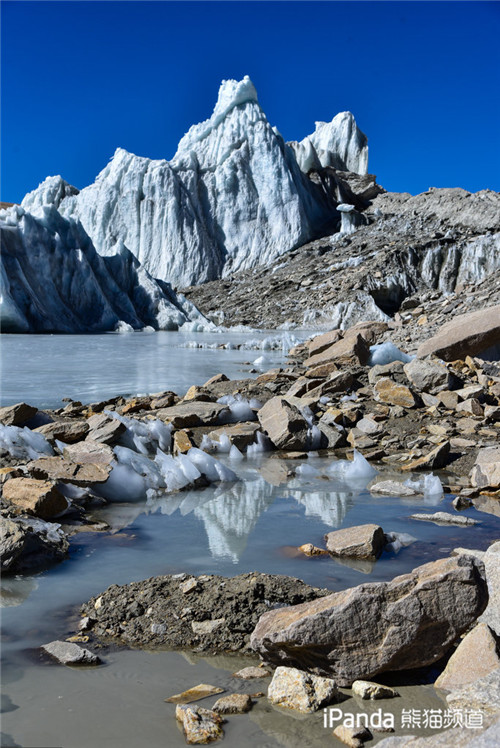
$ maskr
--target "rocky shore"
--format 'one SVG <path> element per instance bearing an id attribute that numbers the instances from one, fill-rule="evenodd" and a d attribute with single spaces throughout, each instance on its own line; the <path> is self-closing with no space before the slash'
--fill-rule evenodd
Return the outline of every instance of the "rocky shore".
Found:
<path id="1" fill-rule="evenodd" d="M 287 368 L 270 370 L 253 379 L 229 380 L 222 373 L 180 397 L 173 392 L 87 404 L 71 401 L 57 411 L 42 411 L 23 403 L 0 409 L 2 548 L 2 571 L 9 573 L 37 570 L 66 557 L 73 532 L 106 530 L 106 523 L 95 521 L 93 511 L 107 502 L 140 500 L 152 496 L 239 480 L 229 466 L 263 450 L 292 459 L 320 479 L 322 474 L 306 464 L 308 454 L 334 457 L 329 474 L 347 482 L 361 479 L 375 495 L 454 495 L 454 513 L 415 514 L 415 520 L 474 524 L 459 511 L 472 506 L 483 513 L 500 514 L 500 366 L 481 357 L 500 343 L 500 307 L 490 307 L 466 316 L 455 315 L 448 325 L 420 343 L 416 358 L 394 345 L 395 326 L 382 320 L 362 321 L 346 330 L 332 329 L 292 349 Z M 274 673 L 267 694 L 270 703 L 309 713 L 351 696 L 388 699 L 386 678 L 398 670 L 403 680 L 425 665 L 438 667 L 436 687 L 448 690 L 449 709 L 482 710 L 482 727 L 497 739 L 500 708 L 500 627 L 499 542 L 484 551 L 457 548 L 452 556 L 425 564 L 389 582 L 363 584 L 341 592 L 312 587 L 294 578 L 256 573 L 227 578 L 211 575 L 170 575 L 110 588 L 83 605 L 80 629 L 70 642 L 51 642 L 45 652 L 61 662 L 91 664 L 92 652 L 79 645 L 89 642 L 104 648 L 112 641 L 135 647 L 166 647 L 208 652 L 255 652 Z M 388 544 L 405 540 L 386 533 L 379 525 L 368 524 L 327 533 L 324 549 L 307 542 L 297 552 L 374 561 Z M 222 736 L 223 715 L 251 709 L 252 693 L 214 709 L 179 704 L 176 712 L 189 742 L 206 742 Z M 334 736 L 349 745 L 361 745 L 374 734 L 343 726 Z M 436 736 L 421 745 L 447 745 Z M 224 453 L 237 462 L 219 460 Z"/>

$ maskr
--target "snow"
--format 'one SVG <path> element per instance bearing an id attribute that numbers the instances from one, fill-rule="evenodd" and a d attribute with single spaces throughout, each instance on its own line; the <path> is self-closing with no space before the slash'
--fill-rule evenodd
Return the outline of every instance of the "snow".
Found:
<path id="1" fill-rule="evenodd" d="M 389 364 L 396 361 L 400 361 L 406 363 L 410 362 L 415 357 L 404 353 L 390 341 L 387 341 L 383 343 L 374 345 L 370 347 L 370 356 L 368 364 L 369 366 Z"/>
<path id="2" fill-rule="evenodd" d="M 26 427 L 7 426 L 0 424 L 0 449 L 4 449 L 8 451 L 11 456 L 18 459 L 25 459 L 34 460 L 44 456 L 53 456 L 54 452 L 48 441 L 42 434 L 32 431 Z"/>
<path id="3" fill-rule="evenodd" d="M 316 169 L 320 167 L 332 167 L 344 171 L 350 171 L 360 174 L 366 174 L 368 166 L 368 153 L 367 138 L 357 126 L 354 116 L 349 112 L 341 112 L 335 116 L 331 122 L 316 122 L 315 132 L 305 138 L 299 143 L 293 142 L 289 144 L 292 148 L 302 171 L 306 173 L 311 169 Z"/>
<path id="4" fill-rule="evenodd" d="M 16 206 L 1 213 L 2 252 L 0 260 L 0 319 L 3 332 L 63 332 L 68 333 L 112 331 L 129 332 L 150 326 L 156 329 L 175 329 L 187 323 L 208 330 L 215 328 L 190 302 L 174 293 L 168 284 L 156 282 L 122 243 L 112 257 L 100 257 L 80 223 L 62 217 L 54 205 L 40 206 L 37 217 Z"/>

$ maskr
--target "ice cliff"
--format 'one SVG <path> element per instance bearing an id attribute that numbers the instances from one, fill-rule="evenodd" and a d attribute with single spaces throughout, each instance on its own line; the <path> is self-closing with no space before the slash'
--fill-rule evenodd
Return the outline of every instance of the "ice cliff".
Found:
<path id="1" fill-rule="evenodd" d="M 156 282 L 122 243 L 111 257 L 101 257 L 96 251 L 91 240 L 79 222 L 62 217 L 54 205 L 39 205 L 34 216 L 18 205 L 0 212 L 0 226 L 2 241 L 0 261 L 0 319 L 3 332 L 98 332 L 119 329 L 139 329 L 150 326 L 156 329 L 175 329 L 186 323 L 197 329 L 213 327 L 198 311 L 192 303 L 174 293 L 168 284 Z M 52 180 L 46 187 L 55 204 L 65 194 L 72 194 L 72 189 L 66 190 L 61 180 Z"/>
<path id="2" fill-rule="evenodd" d="M 258 102 L 256 91 L 249 79 L 223 81 L 212 117 L 192 127 L 182 139 L 173 160 L 151 160 L 118 149 L 94 183 L 79 192 L 65 183 L 51 178 L 24 199 L 22 205 L 29 212 L 39 212 L 42 206 L 51 203 L 66 217 L 79 220 L 101 256 L 110 257 L 120 252 L 123 245 L 134 254 L 152 276 L 179 286 L 191 285 L 226 276 L 231 272 L 270 262 L 290 250 L 336 229 L 340 219 L 331 194 L 306 175 L 310 168 L 328 166 L 366 174 L 367 164 L 366 138 L 357 127 L 352 114 L 345 112 L 336 116 L 331 123 L 316 123 L 316 131 L 300 143 L 286 144 L 277 130 L 270 125 Z"/>

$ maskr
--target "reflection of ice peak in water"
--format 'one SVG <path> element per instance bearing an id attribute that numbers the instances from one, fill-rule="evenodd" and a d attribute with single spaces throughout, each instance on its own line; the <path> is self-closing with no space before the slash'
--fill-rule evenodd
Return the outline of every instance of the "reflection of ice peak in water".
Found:
<path id="1" fill-rule="evenodd" d="M 207 535 L 210 551 L 214 557 L 229 557 L 236 564 L 244 550 L 249 536 L 256 524 L 260 516 L 273 502 L 272 487 L 260 477 L 256 480 L 236 484 L 211 500 L 195 508 L 193 513 L 203 521 Z"/>
<path id="2" fill-rule="evenodd" d="M 290 494 L 297 502 L 305 507 L 305 515 L 318 517 L 329 527 L 340 527 L 347 513 L 354 505 L 353 500 L 355 493 L 351 491 L 347 492 L 331 491 L 311 491 L 291 490 Z"/>

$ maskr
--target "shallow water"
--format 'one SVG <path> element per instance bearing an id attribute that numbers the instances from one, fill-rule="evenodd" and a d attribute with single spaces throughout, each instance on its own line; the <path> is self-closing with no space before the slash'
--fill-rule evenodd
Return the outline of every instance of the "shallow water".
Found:
<path id="1" fill-rule="evenodd" d="M 445 556 L 456 546 L 486 548 L 493 538 L 500 537 L 500 518 L 470 510 L 465 513 L 483 521 L 476 527 L 439 526 L 408 519 L 413 512 L 451 508 L 449 496 L 432 506 L 421 498 L 402 499 L 372 495 L 362 484 L 346 485 L 322 478 L 286 478 L 287 471 L 298 467 L 297 461 L 262 456 L 232 466 L 244 480 L 238 483 L 171 495 L 141 503 L 111 505 L 94 513 L 111 524 L 110 533 L 79 533 L 72 537 L 70 559 L 39 575 L 4 580 L 3 638 L 4 678 L 7 711 L 3 715 L 3 731 L 20 745 L 80 747 L 99 744 L 135 748 L 140 742 L 151 747 L 184 745 L 175 723 L 173 707 L 162 702 L 165 697 L 203 681 L 247 693 L 265 689 L 265 683 L 231 681 L 230 674 L 240 667 L 240 658 L 203 658 L 171 652 L 149 653 L 120 650 L 105 653 L 105 667 L 73 670 L 42 661 L 38 652 L 40 645 L 56 638 L 65 638 L 75 632 L 79 605 L 111 584 L 124 583 L 159 574 L 182 572 L 232 575 L 253 570 L 297 576 L 312 584 L 338 590 L 364 582 L 388 580 L 425 562 Z M 231 717 L 227 725 L 225 744 L 233 746 L 318 746 L 331 739 L 319 713 L 303 719 L 260 702 L 249 715 Z M 342 563 L 329 557 L 309 558 L 297 554 L 296 547 L 308 541 L 321 546 L 325 532 L 370 521 L 380 524 L 386 531 L 409 532 L 417 540 L 397 554 L 385 552 L 377 562 Z M 401 707 L 445 709 L 441 696 L 429 685 L 408 690 L 408 699 L 382 703 L 383 709 L 399 714 Z M 325 466 L 326 459 L 311 457 L 307 464 Z M 342 706 L 347 711 L 354 702 L 352 698 Z"/>
<path id="2" fill-rule="evenodd" d="M 227 350 L 184 347 L 193 342 L 203 345 L 230 343 L 235 346 L 251 341 L 261 345 L 266 339 L 279 337 L 289 342 L 291 334 L 286 332 L 254 331 L 243 333 L 189 333 L 164 331 L 155 333 L 72 335 L 4 335 L 0 337 L 1 360 L 2 364 L 0 402 L 1 406 L 23 401 L 40 408 L 57 408 L 61 406 L 61 398 L 67 397 L 87 403 L 121 395 L 149 394 L 171 389 L 183 395 L 192 384 L 202 384 L 215 374 L 223 372 L 231 379 L 250 377 L 251 362 L 264 355 L 266 360 L 265 369 L 283 364 L 290 342 L 286 350 Z M 297 338 L 304 339 L 309 335 L 305 331 L 292 333 Z"/>

